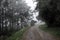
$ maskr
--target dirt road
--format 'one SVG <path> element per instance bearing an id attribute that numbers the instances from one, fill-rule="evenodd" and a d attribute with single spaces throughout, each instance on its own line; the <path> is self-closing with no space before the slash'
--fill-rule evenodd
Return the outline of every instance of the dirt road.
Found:
<path id="1" fill-rule="evenodd" d="M 48 33 L 44 32 L 41 30 L 40 31 L 37 25 L 34 26 L 29 29 L 28 28 L 28 32 L 27 30 L 23 36 L 23 39 L 21 40 L 56 40 L 53 36 Z"/>

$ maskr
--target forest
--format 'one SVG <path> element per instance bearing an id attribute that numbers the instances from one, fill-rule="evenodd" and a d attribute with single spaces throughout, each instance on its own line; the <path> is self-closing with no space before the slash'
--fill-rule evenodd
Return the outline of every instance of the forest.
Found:
<path id="1" fill-rule="evenodd" d="M 38 3 L 36 9 L 39 10 L 39 14 L 38 19 L 42 19 L 42 21 L 45 21 L 47 23 L 48 27 L 60 27 L 60 13 L 59 15 L 60 11 L 60 7 L 59 4 L 60 6 L 60 1 L 58 0 L 38 0 Z"/>
<path id="2" fill-rule="evenodd" d="M 7 36 L 10 36 L 12 33 L 15 32 L 23 28 L 23 27 L 27 27 L 29 22 L 28 21 L 31 19 L 29 18 L 31 16 L 31 14 L 29 14 L 29 7 L 27 7 L 27 5 L 25 3 L 22 2 L 22 0 L 20 0 L 21 3 L 19 4 L 17 3 L 17 0 L 13 0 L 13 1 L 12 0 L 0 0 L 0 36 L 4 35 L 3 36 L 6 36 L 7 35 Z M 15 1 L 16 1 L 16 4 L 15 4 Z M 23 4 L 22 3 L 23 3 Z"/>
<path id="3" fill-rule="evenodd" d="M 49 40 L 47 39 L 52 40 L 60 40 L 60 13 L 59 15 L 60 11 L 60 0 L 0 0 L 0 40 L 22 40 L 20 39 L 25 40 Z M 51 34 L 49 34 L 51 32 L 54 37 L 51 36 Z M 48 35 L 46 32 L 46 31 L 48 31 Z M 58 35 L 58 37 L 56 36 L 53 35 Z M 56 38 L 56 39 L 53 38 L 57 37 Z"/>

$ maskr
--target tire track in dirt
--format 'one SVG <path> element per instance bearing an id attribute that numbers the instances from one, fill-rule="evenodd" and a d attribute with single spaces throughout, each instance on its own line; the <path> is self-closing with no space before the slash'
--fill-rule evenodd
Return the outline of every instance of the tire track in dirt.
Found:
<path id="1" fill-rule="evenodd" d="M 47 33 L 43 31 L 38 28 L 38 25 L 36 25 L 34 26 L 29 29 L 24 33 L 23 38 L 22 40 L 57 40 L 57 39 L 48 33 Z"/>

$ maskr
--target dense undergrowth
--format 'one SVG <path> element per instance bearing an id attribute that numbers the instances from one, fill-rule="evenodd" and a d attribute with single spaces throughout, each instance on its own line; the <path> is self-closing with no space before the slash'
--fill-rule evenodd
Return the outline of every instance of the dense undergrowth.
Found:
<path id="1" fill-rule="evenodd" d="M 39 28 L 46 32 L 47 32 L 57 37 L 60 37 L 60 28 L 56 27 L 52 28 L 53 27 L 48 28 L 47 25 L 40 25 L 40 27 Z"/>
<path id="2" fill-rule="evenodd" d="M 9 37 L 5 40 L 21 40 L 23 35 L 27 28 L 24 28 L 22 29 L 17 32 L 13 34 L 11 34 L 13 35 Z"/>

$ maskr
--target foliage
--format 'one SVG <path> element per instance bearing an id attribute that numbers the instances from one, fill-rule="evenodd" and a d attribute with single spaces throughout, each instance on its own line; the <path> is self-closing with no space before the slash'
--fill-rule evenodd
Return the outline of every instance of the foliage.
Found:
<path id="1" fill-rule="evenodd" d="M 59 0 L 51 0 L 49 1 L 49 0 L 47 1 L 45 0 L 45 1 L 44 0 L 43 1 L 41 0 L 40 1 L 38 0 L 39 1 L 37 5 L 37 8 L 35 8 L 39 10 L 39 16 L 38 17 L 47 23 L 48 27 L 60 27 L 60 7 L 59 4 L 60 4 L 59 2 Z M 41 2 L 42 1 L 42 2 Z"/>
<path id="2" fill-rule="evenodd" d="M 31 26 L 34 26 L 36 22 L 37 21 L 31 20 Z"/>
<path id="3" fill-rule="evenodd" d="M 39 28 L 46 32 L 48 32 L 53 35 L 57 37 L 60 37 L 60 28 L 55 28 L 57 27 L 53 28 L 47 28 L 46 24 L 44 25 L 40 25 Z"/>
<path id="4" fill-rule="evenodd" d="M 6 39 L 7 40 L 21 40 L 24 32 L 26 31 L 26 28 L 24 28 L 20 30 L 14 34 L 11 34 L 13 35 Z"/>
<path id="5" fill-rule="evenodd" d="M 27 17 L 31 16 L 29 14 L 29 7 L 21 0 L 17 0 L 19 1 L 15 0 L 11 1 L 13 0 L 0 0 L 0 36 L 3 36 L 1 35 L 6 36 L 4 35 L 10 36 L 12 32 L 14 32 L 19 30 L 23 28 L 24 26 L 23 22 L 24 23 L 27 25 L 29 24 L 27 24 L 28 22 L 27 23 L 28 19 Z M 16 3 L 17 2 L 19 3 Z M 22 27 L 22 25 L 23 25 L 23 26 Z"/>

